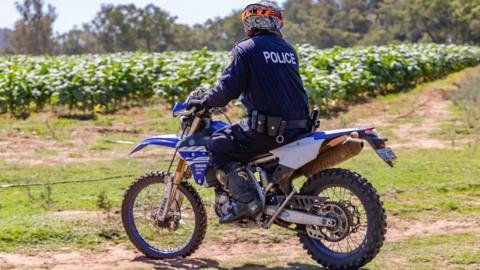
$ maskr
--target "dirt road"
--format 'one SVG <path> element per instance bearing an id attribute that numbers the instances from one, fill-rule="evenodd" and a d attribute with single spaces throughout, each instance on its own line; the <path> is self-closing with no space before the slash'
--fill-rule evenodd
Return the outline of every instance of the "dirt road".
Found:
<path id="1" fill-rule="evenodd" d="M 253 228 L 251 240 L 241 239 L 230 239 L 226 237 L 217 242 L 209 241 L 204 242 L 199 250 L 191 258 L 161 261 L 150 260 L 130 246 L 118 245 L 107 246 L 98 251 L 94 251 L 86 249 L 73 251 L 65 250 L 58 250 L 43 252 L 33 255 L 14 253 L 0 253 L 0 269 L 46 269 L 63 270 L 88 269 L 92 270 L 123 269 L 228 269 L 234 265 L 236 269 L 288 269 L 308 269 L 317 267 L 314 261 L 308 259 L 306 254 L 295 236 L 289 237 L 280 243 L 269 243 L 263 242 L 269 232 Z M 480 219 L 464 221 L 452 220 L 444 220 L 433 222 L 420 222 L 390 221 L 392 227 L 388 229 L 386 242 L 404 241 L 413 238 L 442 234 L 464 232 L 480 232 Z M 268 254 L 274 254 L 276 263 L 271 267 L 271 262 L 267 265 L 261 260 L 261 256 L 268 257 Z M 259 263 L 252 263 L 254 258 L 259 258 Z"/>

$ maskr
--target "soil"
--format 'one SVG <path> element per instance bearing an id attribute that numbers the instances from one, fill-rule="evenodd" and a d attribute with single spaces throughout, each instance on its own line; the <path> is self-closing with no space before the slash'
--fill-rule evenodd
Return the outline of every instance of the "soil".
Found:
<path id="1" fill-rule="evenodd" d="M 72 210 L 64 210 L 66 211 L 62 211 L 52 212 L 48 214 L 51 217 L 60 218 L 62 219 L 81 220 L 104 219 L 107 215 L 107 214 L 101 211 L 92 211 Z"/>
<path id="2" fill-rule="evenodd" d="M 84 132 L 80 135 L 75 137 L 75 139 L 65 140 L 56 140 L 52 138 L 45 138 L 41 139 L 26 135 L 13 135 L 11 134 L 6 137 L 0 138 L 0 157 L 3 161 L 12 163 L 19 162 L 28 165 L 36 165 L 41 164 L 45 165 L 64 164 L 72 162 L 89 163 L 87 162 L 102 160 L 108 160 L 114 157 L 118 157 L 119 153 L 110 157 L 100 156 L 91 157 L 93 156 L 83 154 L 85 151 L 84 146 L 93 144 L 99 136 L 95 133 L 88 132 Z M 39 153 L 51 153 L 51 154 L 39 156 Z"/>
<path id="3" fill-rule="evenodd" d="M 56 140 L 52 138 L 45 138 L 41 139 L 30 136 L 22 135 L 10 135 L 7 137 L 0 137 L 0 160 L 11 163 L 20 163 L 26 165 L 55 165 L 71 163 L 73 162 L 87 164 L 93 161 L 105 161 L 117 159 L 120 157 L 128 158 L 128 153 L 138 140 L 132 141 L 125 141 L 121 140 L 115 141 L 108 141 L 113 145 L 117 145 L 122 147 L 111 147 L 115 150 L 105 149 L 95 150 L 94 155 L 87 147 L 94 145 L 101 137 L 100 133 L 105 132 L 105 128 L 93 128 L 80 131 L 75 131 L 75 138 L 67 140 Z M 158 153 L 170 153 L 169 149 L 156 149 L 157 156 L 152 156 L 148 154 L 136 154 L 135 158 L 140 158 L 146 160 L 158 160 Z M 153 134 L 136 134 L 135 138 L 142 138 Z M 115 129 L 108 129 L 110 133 L 117 133 Z"/>
<path id="4" fill-rule="evenodd" d="M 384 108 L 384 110 L 379 112 L 377 102 L 379 101 L 374 100 L 366 104 L 357 105 L 352 108 L 353 113 L 357 107 L 363 109 L 368 108 L 369 114 L 365 116 L 363 111 L 362 117 L 360 117 L 347 125 L 351 126 L 373 126 L 378 127 L 380 134 L 382 127 L 389 127 L 397 139 L 389 141 L 388 146 L 395 149 L 400 148 L 445 148 L 462 145 L 472 142 L 472 139 L 463 139 L 449 140 L 436 138 L 431 134 L 440 129 L 441 124 L 453 121 L 454 117 L 449 111 L 452 101 L 451 91 L 446 91 L 442 89 L 431 88 L 420 91 L 416 95 L 415 104 L 411 110 L 401 113 L 396 113 L 392 112 L 391 108 Z M 328 120 L 326 124 L 330 127 L 337 127 L 342 125 L 339 118 Z M 406 121 L 407 118 L 415 119 L 415 121 Z M 407 101 L 398 101 L 402 103 Z"/>
<path id="5" fill-rule="evenodd" d="M 392 144 L 391 147 L 418 148 L 443 148 L 452 146 L 452 142 L 447 140 L 443 140 L 432 138 L 430 133 L 440 128 L 440 124 L 453 120 L 448 108 L 453 103 L 443 92 L 429 89 L 424 91 L 420 97 L 414 109 L 404 114 L 395 117 L 394 121 L 399 121 L 411 116 L 416 116 L 420 118 L 420 123 L 402 123 L 392 130 L 396 137 L 401 138 L 404 142 L 397 144 Z"/>
<path id="6" fill-rule="evenodd" d="M 268 231 L 255 228 L 251 230 L 248 238 L 236 237 L 227 229 L 221 239 L 217 241 L 209 240 L 205 241 L 200 248 L 190 258 L 158 261 L 148 259 L 130 246 L 120 245 L 108 245 L 99 250 L 62 250 L 46 251 L 33 255 L 14 253 L 0 253 L 0 269 L 67 269 L 71 270 L 76 269 L 195 269 L 203 268 L 226 269 L 219 265 L 231 264 L 231 262 L 241 262 L 249 259 L 255 251 L 267 252 L 275 255 L 277 262 L 294 262 L 300 257 L 305 256 L 306 252 L 302 248 L 296 236 L 288 236 L 279 243 L 268 242 Z M 451 219 L 432 222 L 418 221 L 402 221 L 398 220 L 388 221 L 394 226 L 389 228 L 386 237 L 386 242 L 402 241 L 419 237 L 433 236 L 439 234 L 456 233 L 465 231 L 480 233 L 480 220 L 455 220 Z M 83 219 L 98 218 L 105 214 L 99 212 L 77 211 L 64 211 L 51 214 L 60 218 L 68 218 Z M 265 269 L 260 265 L 251 265 L 247 264 L 234 269 Z M 316 264 L 312 260 L 311 267 Z"/>

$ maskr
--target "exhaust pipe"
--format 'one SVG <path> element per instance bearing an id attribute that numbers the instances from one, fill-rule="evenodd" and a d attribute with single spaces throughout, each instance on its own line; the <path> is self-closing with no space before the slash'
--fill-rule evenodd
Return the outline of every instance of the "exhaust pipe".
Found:
<path id="1" fill-rule="evenodd" d="M 279 219 L 285 222 L 297 224 L 310 225 L 316 225 L 324 227 L 335 227 L 335 219 L 327 218 L 299 211 L 293 210 L 282 210 L 282 212 L 278 215 L 277 219 Z M 276 206 L 267 206 L 265 209 L 265 214 L 270 216 L 274 216 L 276 214 L 277 208 Z"/>
<path id="2" fill-rule="evenodd" d="M 322 152 L 316 158 L 297 170 L 292 178 L 298 177 L 302 175 L 308 178 L 320 171 L 333 167 L 338 164 L 347 160 L 359 154 L 363 148 L 363 140 L 355 139 L 348 137 L 333 147 Z"/>

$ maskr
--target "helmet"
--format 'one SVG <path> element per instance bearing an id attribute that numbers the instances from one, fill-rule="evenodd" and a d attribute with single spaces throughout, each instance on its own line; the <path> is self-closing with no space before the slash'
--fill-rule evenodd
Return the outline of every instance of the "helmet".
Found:
<path id="1" fill-rule="evenodd" d="M 280 31 L 283 26 L 283 20 L 282 11 L 280 7 L 273 2 L 269 1 L 263 1 L 249 5 L 242 11 L 242 20 L 244 25 L 245 33 L 250 36 L 254 35 L 259 32 L 264 31 L 280 32 Z"/>

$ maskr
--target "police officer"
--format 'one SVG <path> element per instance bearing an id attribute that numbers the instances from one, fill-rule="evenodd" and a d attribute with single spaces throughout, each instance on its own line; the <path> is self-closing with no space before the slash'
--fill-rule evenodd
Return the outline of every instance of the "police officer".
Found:
<path id="1" fill-rule="evenodd" d="M 283 39 L 280 31 L 283 26 L 283 18 L 281 9 L 275 4 L 269 1 L 263 1 L 246 6 L 242 14 L 244 29 L 248 38 L 236 44 L 230 53 L 230 63 L 221 76 L 217 85 L 201 100 L 193 100 L 187 105 L 189 109 L 194 107 L 198 110 L 210 107 L 224 107 L 231 101 L 240 97 L 248 112 L 248 119 L 215 133 L 207 146 L 212 155 L 215 166 L 225 172 L 225 182 L 233 202 L 233 208 L 229 214 L 220 217 L 220 222 L 224 223 L 255 216 L 261 210 L 261 202 L 255 188 L 255 180 L 253 176 L 241 163 L 290 142 L 299 135 L 308 132 L 307 121 L 309 114 L 308 98 L 299 73 L 299 63 L 297 54 L 294 48 Z"/>

